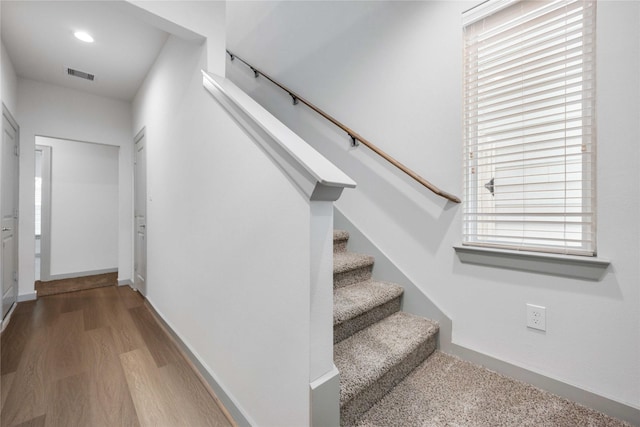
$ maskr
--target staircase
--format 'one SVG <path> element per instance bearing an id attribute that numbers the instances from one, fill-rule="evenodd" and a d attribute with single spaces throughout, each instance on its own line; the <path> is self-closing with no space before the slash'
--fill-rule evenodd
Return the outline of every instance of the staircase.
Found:
<path id="1" fill-rule="evenodd" d="M 340 417 L 342 426 L 353 426 L 359 418 L 423 361 L 435 350 L 439 326 L 436 322 L 400 311 L 403 288 L 396 284 L 372 280 L 373 257 L 347 251 L 349 232 L 336 230 L 334 234 L 334 362 L 340 372 Z"/>

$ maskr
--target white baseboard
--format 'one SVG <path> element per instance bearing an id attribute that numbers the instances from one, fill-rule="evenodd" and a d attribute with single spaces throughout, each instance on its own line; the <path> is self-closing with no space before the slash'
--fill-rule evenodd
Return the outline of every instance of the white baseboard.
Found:
<path id="1" fill-rule="evenodd" d="M 118 286 L 128 286 L 135 290 L 131 279 L 126 279 L 122 280 L 118 280 Z"/>
<path id="2" fill-rule="evenodd" d="M 37 299 L 37 294 L 35 291 L 31 293 L 18 295 L 17 301 L 20 302 L 35 300 Z"/>
<path id="3" fill-rule="evenodd" d="M 1 326 L 0 333 L 4 332 L 5 329 L 10 322 L 12 315 L 15 310 L 17 306 L 17 304 L 13 304 L 9 311 L 2 321 Z"/>
<path id="4" fill-rule="evenodd" d="M 198 356 L 185 342 L 181 337 L 165 319 L 149 300 L 145 298 L 146 305 L 152 312 L 155 317 L 179 347 L 198 372 L 203 380 L 210 388 L 215 399 L 219 401 L 220 405 L 234 421 L 234 427 L 250 427 L 257 424 L 252 422 L 250 417 L 242 411 L 234 398 L 229 394 L 224 389 L 216 378 L 214 374 L 210 372 Z"/>

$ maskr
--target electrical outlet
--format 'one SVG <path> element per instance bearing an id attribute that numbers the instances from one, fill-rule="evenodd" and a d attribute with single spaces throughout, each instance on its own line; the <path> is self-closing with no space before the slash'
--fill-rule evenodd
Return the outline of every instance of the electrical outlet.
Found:
<path id="1" fill-rule="evenodd" d="M 544 307 L 531 304 L 526 304 L 527 312 L 527 327 L 543 331 L 546 331 L 546 308 Z"/>

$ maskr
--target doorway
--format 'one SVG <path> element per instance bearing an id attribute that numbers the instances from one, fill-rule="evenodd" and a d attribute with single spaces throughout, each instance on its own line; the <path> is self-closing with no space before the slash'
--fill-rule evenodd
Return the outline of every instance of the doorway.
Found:
<path id="1" fill-rule="evenodd" d="M 147 241 L 146 236 L 147 232 L 146 201 L 147 194 L 146 183 L 146 144 L 145 129 L 143 128 L 137 135 L 134 140 L 134 213 L 135 221 L 134 266 L 134 287 L 143 295 L 147 295 L 146 269 L 147 261 Z"/>
<path id="2" fill-rule="evenodd" d="M 35 162 L 35 227 L 36 251 L 35 256 L 36 290 L 39 296 L 114 284 L 117 280 L 119 215 L 118 211 L 119 193 L 119 146 L 36 135 Z M 38 254 L 40 276 L 38 281 Z"/>
<path id="3" fill-rule="evenodd" d="M 2 311 L 2 319 L 6 316 L 17 301 L 18 291 L 18 204 L 19 172 L 19 127 L 3 103 L 2 145 L 0 167 L 1 186 L 0 191 L 1 235 L 2 245 L 1 249 Z"/>

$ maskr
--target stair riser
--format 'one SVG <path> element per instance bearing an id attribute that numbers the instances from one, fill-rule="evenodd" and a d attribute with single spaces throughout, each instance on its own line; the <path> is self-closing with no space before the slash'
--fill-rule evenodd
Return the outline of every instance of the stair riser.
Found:
<path id="1" fill-rule="evenodd" d="M 349 337 L 359 331 L 375 323 L 400 310 L 401 304 L 401 298 L 400 296 L 366 312 L 354 318 L 334 326 L 334 344 L 339 342 Z"/>
<path id="2" fill-rule="evenodd" d="M 414 369 L 435 351 L 437 345 L 436 340 L 437 335 L 432 335 L 412 352 L 405 357 L 403 361 L 397 364 L 370 386 L 341 406 L 340 412 L 341 426 L 352 426 L 356 420 L 376 403 Z"/>
<path id="3" fill-rule="evenodd" d="M 348 240 L 344 239 L 346 240 L 334 240 L 333 245 L 333 252 L 336 253 L 346 252 L 346 249 Z"/>
<path id="4" fill-rule="evenodd" d="M 363 281 L 370 280 L 372 276 L 372 265 L 358 268 L 352 270 L 340 273 L 334 273 L 333 278 L 334 288 L 338 288 L 351 285 Z"/>

